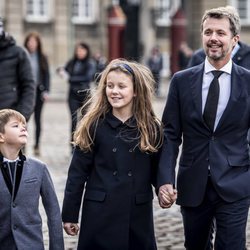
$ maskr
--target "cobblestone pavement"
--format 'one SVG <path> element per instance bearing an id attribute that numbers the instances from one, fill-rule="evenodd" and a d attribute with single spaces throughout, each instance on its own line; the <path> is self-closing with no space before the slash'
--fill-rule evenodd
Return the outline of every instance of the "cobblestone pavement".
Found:
<path id="1" fill-rule="evenodd" d="M 71 158 L 69 142 L 69 134 L 70 130 L 69 125 L 69 114 L 66 101 L 65 90 L 60 93 L 59 92 L 60 98 L 57 97 L 58 91 L 52 96 L 51 101 L 45 104 L 43 115 L 43 130 L 41 138 L 41 155 L 39 158 L 47 164 L 53 180 L 58 197 L 60 205 L 62 205 L 63 195 L 69 162 Z M 164 210 L 159 207 L 157 199 L 155 197 L 154 202 L 155 232 L 157 240 L 158 250 L 180 250 L 184 249 L 183 244 L 183 232 L 182 221 L 178 206 L 174 205 L 171 209 Z M 33 119 L 31 119 L 28 126 L 30 137 L 26 152 L 27 156 L 33 156 Z M 68 236 L 64 233 L 65 245 L 65 250 L 71 250 L 76 249 L 77 238 L 75 237 Z M 163 98 L 159 98 L 154 101 L 154 107 L 158 116 L 161 117 L 163 108 L 165 104 L 165 97 Z M 44 239 L 47 250 L 48 248 L 48 236 L 45 213 L 40 203 L 41 212 L 43 219 L 43 223 Z M 249 250 L 250 248 L 250 229 L 249 226 L 247 236 Z M 166 93 L 168 89 L 162 89 L 162 91 Z M 167 88 L 167 85 L 163 85 L 163 88 Z"/>

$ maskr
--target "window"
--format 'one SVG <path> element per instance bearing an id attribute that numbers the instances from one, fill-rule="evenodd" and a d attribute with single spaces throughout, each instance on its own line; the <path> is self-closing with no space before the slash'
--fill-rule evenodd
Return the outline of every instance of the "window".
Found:
<path id="1" fill-rule="evenodd" d="M 52 0 L 26 0 L 24 6 L 25 20 L 29 22 L 43 22 L 45 23 L 51 21 L 52 17 Z"/>
<path id="2" fill-rule="evenodd" d="M 76 24 L 91 24 L 96 22 L 97 20 L 97 0 L 73 0 L 72 7 L 72 22 Z"/>
<path id="3" fill-rule="evenodd" d="M 180 5 L 180 0 L 155 0 L 155 10 L 154 8 L 155 16 L 155 21 L 156 25 L 161 26 L 169 26 L 171 23 L 171 19 L 178 9 Z"/>
<path id="4" fill-rule="evenodd" d="M 242 25 L 250 25 L 250 1 L 248 0 L 229 0 L 228 3 L 228 4 L 233 6 L 238 10 Z"/>

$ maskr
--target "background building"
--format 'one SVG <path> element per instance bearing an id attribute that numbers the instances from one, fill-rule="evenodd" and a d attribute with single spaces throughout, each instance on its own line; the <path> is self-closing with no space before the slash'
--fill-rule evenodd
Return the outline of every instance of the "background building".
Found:
<path id="1" fill-rule="evenodd" d="M 250 0 L 133 0 L 37 0 L 0 0 L 0 15 L 4 18 L 5 28 L 8 32 L 14 36 L 18 44 L 22 45 L 25 36 L 29 31 L 34 30 L 38 31 L 42 36 L 44 45 L 44 49 L 48 56 L 53 70 L 58 66 L 64 64 L 72 55 L 74 46 L 76 42 L 82 40 L 90 44 L 92 53 L 99 52 L 109 59 L 116 57 L 125 57 L 138 60 L 144 63 L 154 45 L 159 45 L 164 57 L 164 68 L 163 75 L 168 75 L 178 70 L 176 54 L 182 40 L 186 40 L 192 49 L 196 49 L 200 47 L 200 21 L 205 9 L 219 6 L 232 5 L 236 7 L 239 11 L 242 22 L 241 40 L 250 44 L 250 36 L 248 36 L 250 29 Z"/>

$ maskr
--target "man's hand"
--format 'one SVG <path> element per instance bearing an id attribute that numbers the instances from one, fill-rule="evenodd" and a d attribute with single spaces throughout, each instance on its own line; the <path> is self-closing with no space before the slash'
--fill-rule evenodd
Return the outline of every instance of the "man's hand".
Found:
<path id="1" fill-rule="evenodd" d="M 158 195 L 159 205 L 163 208 L 170 208 L 175 201 L 176 201 L 177 197 L 177 190 L 175 189 L 173 189 L 173 185 L 171 184 L 166 184 L 164 185 L 160 186 Z"/>
<path id="2" fill-rule="evenodd" d="M 78 234 L 79 228 L 78 224 L 74 223 L 67 223 L 69 222 L 65 223 L 64 222 L 63 227 L 65 231 L 68 235 L 74 236 Z"/>

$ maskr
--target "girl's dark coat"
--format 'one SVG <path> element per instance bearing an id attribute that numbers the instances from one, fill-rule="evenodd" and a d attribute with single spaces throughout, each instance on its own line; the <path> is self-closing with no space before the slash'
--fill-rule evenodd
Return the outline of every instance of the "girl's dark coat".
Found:
<path id="1" fill-rule="evenodd" d="M 151 185 L 154 181 L 155 172 L 157 164 L 157 158 L 156 154 L 141 152 L 136 144 L 138 143 L 137 134 L 138 132 L 134 118 L 128 122 L 123 123 L 108 112 L 105 119 L 99 122 L 97 127 L 94 147 L 92 151 L 85 153 L 78 148 L 76 148 L 70 165 L 66 187 L 62 214 L 64 222 L 68 222 L 77 223 L 84 186 L 86 183 L 86 188 L 83 202 L 81 224 L 78 249 L 101 249 L 120 250 L 137 249 L 144 250 L 148 249 L 152 250 L 156 248 L 154 235 L 152 205 L 153 194 Z"/>

